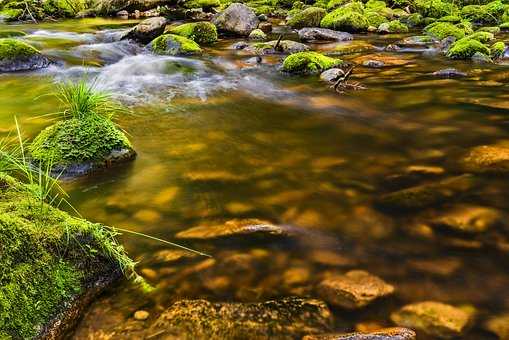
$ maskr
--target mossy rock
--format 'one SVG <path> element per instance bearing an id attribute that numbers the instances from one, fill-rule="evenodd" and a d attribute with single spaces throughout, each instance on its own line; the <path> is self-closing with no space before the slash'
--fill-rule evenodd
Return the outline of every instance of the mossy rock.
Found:
<path id="1" fill-rule="evenodd" d="M 505 22 L 499 25 L 499 26 L 501 30 L 508 30 L 509 28 L 509 22 Z"/>
<path id="2" fill-rule="evenodd" d="M 352 2 L 337 9 L 327 14 L 322 20 L 320 24 L 321 27 L 345 31 L 350 32 L 359 32 L 366 31 L 369 26 L 369 21 L 364 15 L 364 7 L 362 3 L 358 2 Z"/>
<path id="3" fill-rule="evenodd" d="M 439 22 L 447 22 L 455 24 L 461 22 L 462 20 L 462 18 L 456 15 L 450 15 L 442 17 L 437 20 Z"/>
<path id="4" fill-rule="evenodd" d="M 218 38 L 218 35 L 216 27 L 213 23 L 209 22 L 195 22 L 191 23 L 186 23 L 170 29 L 170 33 L 185 37 L 194 41 L 199 44 L 208 44 L 216 42 Z"/>
<path id="5" fill-rule="evenodd" d="M 469 37 L 465 37 L 455 42 L 450 48 L 447 53 L 447 57 L 454 59 L 468 59 L 478 52 L 488 56 L 490 55 L 490 49 L 484 44 L 478 40 Z"/>
<path id="6" fill-rule="evenodd" d="M 407 17 L 401 20 L 405 23 L 410 27 L 419 27 L 423 25 L 424 21 L 422 15 L 418 13 L 412 13 Z"/>
<path id="7" fill-rule="evenodd" d="M 321 21 L 326 14 L 326 12 L 323 8 L 315 7 L 309 7 L 291 17 L 287 22 L 288 26 L 294 28 L 315 27 L 319 26 Z"/>
<path id="8" fill-rule="evenodd" d="M 194 41 L 182 36 L 171 34 L 165 34 L 158 37 L 152 41 L 149 45 L 149 47 L 154 53 L 166 55 L 185 55 L 200 54 L 202 51 L 199 45 Z"/>
<path id="9" fill-rule="evenodd" d="M 4 9 L 0 11 L 0 19 L 7 22 L 14 21 L 18 20 L 23 13 L 23 9 L 9 8 L 4 8 Z"/>
<path id="10" fill-rule="evenodd" d="M 458 7 L 454 3 L 440 0 L 416 0 L 412 3 L 417 13 L 420 13 L 422 16 L 427 17 L 438 18 L 456 13 L 458 11 Z"/>
<path id="11" fill-rule="evenodd" d="M 286 72 L 295 73 L 318 73 L 336 66 L 342 65 L 343 61 L 339 59 L 329 57 L 319 53 L 309 51 L 311 52 L 301 52 L 292 54 L 285 58 L 282 69 Z"/>
<path id="12" fill-rule="evenodd" d="M 429 35 L 441 40 L 447 37 L 451 36 L 457 39 L 462 39 L 465 35 L 465 30 L 451 23 L 445 22 L 435 22 L 425 27 L 425 32 Z"/>
<path id="13" fill-rule="evenodd" d="M 184 2 L 183 7 L 189 9 L 196 8 L 211 9 L 209 8 L 217 7 L 221 6 L 221 2 L 218 0 L 192 0 Z"/>
<path id="14" fill-rule="evenodd" d="M 388 22 L 389 20 L 384 16 L 375 11 L 366 11 L 365 16 L 369 24 L 369 26 L 377 27 L 377 28 L 381 25 Z"/>
<path id="15" fill-rule="evenodd" d="M 0 38 L 8 38 L 25 36 L 26 34 L 25 32 L 17 30 L 0 30 Z"/>
<path id="16" fill-rule="evenodd" d="M 121 263 L 130 262 L 123 249 L 115 240 L 115 234 L 102 226 L 73 217 L 40 201 L 33 193 L 34 188 L 21 184 L 11 177 L 0 172 L 0 242 L 1 246 L 0 267 L 0 338 L 4 339 L 61 338 L 75 325 L 82 312 L 96 295 L 121 276 Z"/>
<path id="17" fill-rule="evenodd" d="M 386 23 L 381 24 L 378 29 L 379 32 L 386 33 L 404 33 L 408 32 L 408 27 L 404 24 L 402 23 L 398 20 L 393 20 L 393 21 Z"/>
<path id="18" fill-rule="evenodd" d="M 506 49 L 506 46 L 504 42 L 495 42 L 490 48 L 490 56 L 495 59 L 497 59 L 503 57 Z"/>
<path id="19" fill-rule="evenodd" d="M 379 0 L 370 0 L 366 2 L 365 6 L 366 10 L 372 10 L 379 11 L 384 9 L 387 8 L 385 1 Z"/>
<path id="20" fill-rule="evenodd" d="M 484 5 L 471 5 L 465 6 L 461 9 L 461 13 L 462 17 L 466 19 L 475 23 L 482 24 L 496 24 L 502 20 L 507 6 L 500 1 L 496 0 Z"/>
<path id="21" fill-rule="evenodd" d="M 332 10 L 342 6 L 348 3 L 350 1 L 348 0 L 330 0 L 327 4 L 327 8 L 328 10 Z"/>
<path id="22" fill-rule="evenodd" d="M 50 61 L 45 57 L 34 47 L 28 44 L 18 40 L 10 38 L 0 39 L 0 72 L 7 72 L 26 71 L 40 69 L 49 66 Z"/>
<path id="23" fill-rule="evenodd" d="M 499 33 L 500 33 L 500 27 L 496 26 L 485 26 L 487 27 L 482 27 L 477 30 L 479 32 L 487 32 L 491 33 L 495 35 Z"/>
<path id="24" fill-rule="evenodd" d="M 260 29 L 255 29 L 249 34 L 248 38 L 251 40 L 263 40 L 267 39 L 267 36 L 265 32 L 264 32 Z"/>
<path id="25" fill-rule="evenodd" d="M 494 39 L 494 34 L 489 32 L 478 31 L 467 36 L 466 38 L 473 39 L 479 41 L 483 43 L 486 43 Z"/>
<path id="26" fill-rule="evenodd" d="M 96 170 L 133 159 L 136 155 L 129 141 L 122 131 L 108 118 L 96 115 L 81 119 L 73 118 L 63 120 L 52 125 L 43 130 L 28 147 L 32 161 L 39 164 L 51 164 L 55 173 L 61 173 L 65 176 L 76 176 L 88 174 Z"/>

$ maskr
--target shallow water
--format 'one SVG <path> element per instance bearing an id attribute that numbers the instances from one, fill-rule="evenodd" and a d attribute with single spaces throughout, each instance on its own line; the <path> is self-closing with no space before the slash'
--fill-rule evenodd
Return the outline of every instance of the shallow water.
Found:
<path id="1" fill-rule="evenodd" d="M 384 59 L 386 68 L 373 69 L 357 66 L 352 80 L 360 82 L 367 89 L 338 94 L 314 77 L 290 77 L 277 71 L 281 56 L 265 56 L 259 66 L 246 55 L 228 48 L 235 40 L 221 40 L 201 57 L 188 58 L 155 56 L 130 43 L 114 41 L 120 30 L 134 22 L 96 19 L 14 27 L 29 33 L 25 38 L 58 62 L 43 72 L 0 75 L 0 134 L 6 136 L 13 130 L 16 115 L 27 138 L 52 122 L 52 117 L 44 114 L 58 111 L 58 105 L 48 93 L 55 89 L 53 83 L 85 76 L 130 107 L 130 113 L 116 118 L 139 154 L 134 163 L 65 184 L 75 208 L 87 219 L 172 240 L 176 232 L 195 226 L 239 218 L 259 218 L 286 225 L 296 236 L 290 240 L 269 242 L 182 243 L 213 255 L 215 260 L 200 259 L 173 266 L 163 265 L 154 256 L 167 246 L 136 237 L 121 237 L 130 255 L 140 262 L 139 270 L 158 290 L 149 297 L 133 293 L 133 288 L 125 283 L 104 295 L 85 316 L 73 338 L 99 338 L 117 326 L 131 322 L 134 310 L 147 309 L 154 316 L 178 298 L 205 298 L 218 301 L 258 301 L 286 295 L 314 296 L 310 287 L 328 274 L 361 267 L 397 286 L 397 295 L 388 301 L 349 315 L 336 311 L 338 330 L 351 330 L 364 324 L 390 325 L 389 313 L 406 303 L 427 300 L 474 305 L 479 311 L 479 320 L 509 308 L 507 252 L 495 249 L 469 250 L 447 247 L 426 239 L 412 226 L 440 210 L 428 209 L 419 213 L 381 212 L 372 205 L 381 194 L 402 187 L 394 177 L 410 166 L 438 166 L 446 170 L 438 179 L 461 174 L 455 161 L 470 147 L 509 139 L 507 65 L 476 65 L 469 62 L 450 61 L 441 56 L 423 56 L 422 51 L 388 52 L 376 51 L 344 56 L 344 60 Z M 478 191 L 460 199 L 461 203 L 481 204 L 507 211 L 509 186 L 505 178 L 482 178 Z M 452 66 L 468 73 L 467 78 L 439 79 L 429 73 Z M 399 40 L 402 36 L 355 36 L 380 48 Z M 491 339 L 478 323 L 465 339 Z M 238 254 L 249 254 L 248 269 L 239 264 Z M 319 44 L 315 48 L 329 52 L 337 44 Z"/>

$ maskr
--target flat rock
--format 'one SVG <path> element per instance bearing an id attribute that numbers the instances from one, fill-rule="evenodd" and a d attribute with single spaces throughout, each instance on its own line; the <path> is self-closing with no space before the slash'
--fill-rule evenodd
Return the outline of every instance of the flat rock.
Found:
<path id="1" fill-rule="evenodd" d="M 475 234 L 482 233 L 498 225 L 502 224 L 503 220 L 503 217 L 501 212 L 493 208 L 470 205 L 457 205 L 443 212 L 438 217 L 431 219 L 431 225 L 438 228 L 445 229 L 449 231 L 467 234 Z"/>
<path id="2" fill-rule="evenodd" d="M 342 69 L 336 68 L 332 68 L 321 73 L 320 75 L 320 79 L 323 81 L 331 83 L 335 82 L 339 77 L 344 76 L 344 72 Z"/>
<path id="3" fill-rule="evenodd" d="M 356 309 L 361 308 L 371 303 L 375 300 L 389 295 L 394 292 L 394 287 L 381 279 L 365 271 L 359 270 L 352 270 L 343 275 L 333 276 L 322 281 L 318 286 L 318 293 L 325 301 L 333 305 L 349 309 Z"/>
<path id="4" fill-rule="evenodd" d="M 349 33 L 345 32 L 336 31 L 329 29 L 323 28 L 309 27 L 305 27 L 298 31 L 299 38 L 304 41 L 322 40 L 326 40 L 345 41 L 353 40 L 353 35 Z"/>
<path id="5" fill-rule="evenodd" d="M 147 44 L 157 37 L 163 34 L 167 23 L 166 18 L 162 17 L 152 17 L 144 20 L 137 25 L 126 33 L 121 39 L 130 39 L 139 42 L 143 44 Z"/>
<path id="6" fill-rule="evenodd" d="M 321 300 L 294 298 L 283 299 L 256 303 L 212 303 L 205 300 L 185 300 L 177 302 L 165 311 L 155 322 L 148 331 L 148 336 L 158 334 L 159 338 L 170 339 L 190 339 L 192 333 L 192 339 L 266 339 L 270 338 L 285 339 L 292 339 L 299 338 L 307 334 L 321 333 L 330 331 L 332 320 L 332 315 L 326 304 Z"/>
<path id="7" fill-rule="evenodd" d="M 259 21 L 256 15 L 252 9 L 245 5 L 240 3 L 233 3 L 223 11 L 217 14 L 213 17 L 212 21 L 216 26 L 219 31 L 235 34 L 243 36 L 248 36 L 252 30 L 256 29 L 259 23 Z"/>
<path id="8" fill-rule="evenodd" d="M 311 49 L 305 44 L 297 42 L 290 40 L 281 40 L 277 46 L 277 41 L 273 41 L 258 43 L 248 46 L 245 50 L 251 53 L 255 53 L 259 55 L 264 55 L 282 53 L 289 54 L 307 51 Z"/>
<path id="9" fill-rule="evenodd" d="M 181 239 L 208 240 L 221 239 L 231 237 L 262 236 L 267 237 L 275 237 L 288 235 L 287 234 L 286 230 L 281 227 L 262 220 L 254 219 L 233 219 L 222 224 L 207 226 L 197 226 L 183 231 L 176 234 L 176 238 Z"/>
<path id="10" fill-rule="evenodd" d="M 430 301 L 407 305 L 391 315 L 391 320 L 401 327 L 407 327 L 420 330 L 429 335 L 441 338 L 451 338 L 461 336 L 468 328 L 472 322 L 473 316 L 471 312 L 453 306 L 438 302 Z"/>
<path id="11" fill-rule="evenodd" d="M 432 75 L 437 77 L 444 78 L 463 77 L 467 76 L 467 73 L 460 71 L 454 68 L 445 68 L 447 69 L 443 69 L 433 72 Z"/>
<path id="12" fill-rule="evenodd" d="M 385 64 L 383 61 L 379 60 L 369 59 L 371 60 L 367 60 L 363 61 L 362 65 L 366 67 L 373 68 L 380 68 L 385 66 Z"/>
<path id="13" fill-rule="evenodd" d="M 397 327 L 392 327 L 378 330 L 373 332 L 363 332 L 341 333 L 326 334 L 314 335 L 310 335 L 306 336 L 301 340 L 416 340 L 416 333 L 412 330 L 407 328 Z"/>
<path id="14" fill-rule="evenodd" d="M 464 158 L 461 163 L 466 171 L 476 173 L 509 173 L 509 147 L 490 145 L 473 147 Z"/>
<path id="15" fill-rule="evenodd" d="M 495 334 L 502 340 L 509 340 L 509 313 L 507 313 L 499 316 L 493 317 L 487 320 L 484 324 L 484 328 L 491 332 Z"/>

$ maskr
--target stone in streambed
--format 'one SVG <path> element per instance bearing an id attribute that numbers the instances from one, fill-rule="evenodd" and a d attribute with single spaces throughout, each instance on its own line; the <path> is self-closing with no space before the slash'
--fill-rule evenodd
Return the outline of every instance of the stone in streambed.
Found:
<path id="1" fill-rule="evenodd" d="M 243 36 L 248 36 L 251 31 L 257 28 L 259 21 L 252 9 L 245 5 L 240 3 L 232 3 L 228 8 L 214 16 L 211 23 L 215 24 L 219 31 L 235 34 Z"/>
<path id="2" fill-rule="evenodd" d="M 462 160 L 461 163 L 464 169 L 469 172 L 476 173 L 509 173 L 509 147 L 493 145 L 486 145 L 472 148 Z"/>
<path id="3" fill-rule="evenodd" d="M 332 58 L 316 52 L 308 51 L 310 52 L 301 52 L 292 54 L 285 58 L 282 68 L 283 71 L 291 73 L 302 73 L 309 74 L 318 73 L 332 68 L 336 66 L 339 66 L 344 63 L 341 59 Z"/>
<path id="4" fill-rule="evenodd" d="M 490 318 L 484 324 L 484 328 L 489 331 L 495 334 L 502 340 L 509 340 L 509 313 L 507 313 L 502 315 Z"/>
<path id="5" fill-rule="evenodd" d="M 195 22 L 183 24 L 176 27 L 170 29 L 168 33 L 174 34 L 185 37 L 194 41 L 199 44 L 208 44 L 216 42 L 218 38 L 217 30 L 213 23 L 207 22 L 201 21 L 203 22 Z"/>
<path id="6" fill-rule="evenodd" d="M 444 78 L 463 77 L 467 76 L 467 74 L 454 68 L 448 68 L 440 70 L 439 70 L 432 73 L 432 75 L 437 77 Z"/>
<path id="7" fill-rule="evenodd" d="M 137 25 L 126 33 L 121 39 L 130 39 L 138 42 L 143 44 L 147 44 L 157 37 L 163 34 L 166 26 L 167 20 L 163 17 L 155 17 L 144 20 Z"/>
<path id="8" fill-rule="evenodd" d="M 278 45 L 276 40 L 267 42 L 259 43 L 255 43 L 244 50 L 254 53 L 258 55 L 264 55 L 282 53 L 294 53 L 306 51 L 310 49 L 307 45 L 297 42 L 290 40 L 280 40 Z"/>
<path id="9" fill-rule="evenodd" d="M 287 25 L 293 28 L 315 27 L 319 26 L 322 19 L 326 14 L 326 10 L 322 8 L 318 7 L 309 7 L 297 13 L 287 20 Z"/>
<path id="10" fill-rule="evenodd" d="M 473 312 L 442 303 L 431 301 L 426 301 L 405 306 L 391 315 L 391 320 L 401 327 L 407 327 L 423 331 L 426 334 L 440 338 L 451 338 L 458 337 L 464 334 L 471 324 L 473 320 Z"/>
<path id="11" fill-rule="evenodd" d="M 310 27 L 305 27 L 298 31 L 299 38 L 304 41 L 322 40 L 345 41 L 353 40 L 353 35 L 349 33 L 345 32 L 341 32 L 329 29 L 324 28 Z"/>
<path id="12" fill-rule="evenodd" d="M 378 277 L 371 274 L 365 271 L 359 270 L 352 270 L 343 275 L 336 276 L 323 280 L 318 286 L 318 294 L 327 302 L 336 306 L 348 309 L 358 309 L 364 307 L 378 299 L 392 294 L 395 290 L 393 286 L 387 283 Z"/>
<path id="13" fill-rule="evenodd" d="M 222 224 L 207 226 L 197 226 L 183 231 L 176 234 L 176 238 L 180 239 L 201 240 L 212 240 L 221 239 L 238 236 L 241 237 L 253 236 L 278 237 L 288 235 L 287 231 L 283 228 L 266 221 L 255 219 L 233 219 Z"/>
<path id="14" fill-rule="evenodd" d="M 320 79 L 325 82 L 332 83 L 336 81 L 341 77 L 344 76 L 344 72 L 342 69 L 336 68 L 332 68 L 321 73 L 320 75 Z"/>
<path id="15" fill-rule="evenodd" d="M 0 40 L 0 72 L 30 71 L 48 67 L 50 65 L 50 61 L 35 48 L 30 45 L 15 39 L 5 38 Z"/>
<path id="16" fill-rule="evenodd" d="M 185 300 L 177 302 L 165 311 L 148 330 L 148 335 L 157 334 L 163 338 L 188 339 L 242 339 L 299 338 L 307 334 L 320 333 L 330 331 L 332 320 L 332 314 L 324 302 L 315 299 L 285 298 L 284 299 L 255 303 L 214 303 L 204 300 Z"/>
<path id="17" fill-rule="evenodd" d="M 200 54 L 202 51 L 199 45 L 194 41 L 189 39 L 182 36 L 171 34 L 165 34 L 158 37 L 151 42 L 148 46 L 149 49 L 158 54 L 169 55 L 189 55 Z"/>
<path id="18" fill-rule="evenodd" d="M 267 36 L 261 29 L 255 29 L 250 33 L 248 38 L 251 40 L 264 40 L 268 37 Z"/>
<path id="19" fill-rule="evenodd" d="M 457 205 L 443 212 L 438 216 L 432 219 L 430 223 L 433 227 L 463 234 L 475 234 L 482 233 L 503 223 L 503 216 L 500 211 L 492 208 L 472 205 Z"/>
<path id="20" fill-rule="evenodd" d="M 393 327 L 391 328 L 386 328 L 371 332 L 338 333 L 311 335 L 306 336 L 301 340 L 416 340 L 416 333 L 412 330 L 407 328 L 397 327 Z"/>

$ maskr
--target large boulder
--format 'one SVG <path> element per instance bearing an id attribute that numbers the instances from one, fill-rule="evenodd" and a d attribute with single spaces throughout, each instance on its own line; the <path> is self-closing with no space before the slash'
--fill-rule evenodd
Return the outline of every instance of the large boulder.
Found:
<path id="1" fill-rule="evenodd" d="M 352 270 L 343 275 L 333 276 L 322 281 L 318 286 L 318 292 L 325 301 L 336 306 L 348 309 L 356 309 L 364 307 L 378 299 L 389 295 L 394 292 L 394 287 L 381 279 L 365 271 L 359 270 Z"/>
<path id="2" fill-rule="evenodd" d="M 98 13 L 107 14 L 115 14 L 121 11 L 135 12 L 136 10 L 141 11 L 146 11 L 151 10 L 159 6 L 162 6 L 176 4 L 177 1 L 173 0 L 99 0 L 97 5 L 97 9 Z"/>
<path id="3" fill-rule="evenodd" d="M 407 327 L 420 330 L 429 335 L 440 338 L 452 338 L 462 336 L 471 324 L 473 320 L 473 312 L 470 310 L 463 309 L 442 303 L 433 301 L 426 301 L 405 306 L 391 315 L 391 320 L 401 327 Z"/>
<path id="4" fill-rule="evenodd" d="M 341 65 L 343 61 L 339 59 L 329 57 L 317 52 L 310 51 L 306 52 L 301 52 L 292 54 L 285 58 L 282 68 L 283 71 L 291 73 L 319 73 L 328 69 Z"/>
<path id="5" fill-rule="evenodd" d="M 218 38 L 217 30 L 214 24 L 207 22 L 193 22 L 191 23 L 186 23 L 170 29 L 169 32 L 170 33 L 178 35 L 183 36 L 196 42 L 199 44 L 208 44 L 216 42 Z"/>
<path id="6" fill-rule="evenodd" d="M 167 21 L 164 17 L 154 17 L 152 18 L 146 19 L 141 22 L 125 34 L 121 39 L 130 39 L 138 42 L 143 44 L 147 44 L 157 37 L 164 33 Z"/>
<path id="7" fill-rule="evenodd" d="M 284 339 L 296 339 L 308 334 L 324 333 L 331 330 L 332 315 L 325 303 L 319 300 L 294 298 L 286 298 L 280 300 L 268 301 L 260 303 L 214 303 L 203 300 L 184 300 L 175 303 L 160 316 L 150 328 L 148 334 L 157 334 L 166 339 L 267 339 L 271 338 Z"/>
<path id="8" fill-rule="evenodd" d="M 232 3 L 228 8 L 214 16 L 211 23 L 215 24 L 219 31 L 244 36 L 248 36 L 252 30 L 256 29 L 259 23 L 258 18 L 253 10 L 244 4 L 238 3 Z"/>
<path id="9" fill-rule="evenodd" d="M 328 334 L 312 335 L 305 336 L 302 340 L 416 340 L 416 334 L 413 330 L 406 328 L 397 327 L 393 327 L 370 332 L 337 333 Z"/>
<path id="10" fill-rule="evenodd" d="M 187 55 L 200 54 L 202 51 L 199 45 L 194 41 L 182 36 L 171 34 L 165 34 L 158 37 L 151 42 L 147 47 L 153 52 L 157 54 L 168 55 Z"/>
<path id="11" fill-rule="evenodd" d="M 310 27 L 305 27 L 298 31 L 299 38 L 304 41 L 322 40 L 326 40 L 345 41 L 353 40 L 353 35 L 349 33 L 345 32 L 341 32 L 329 29 L 324 28 Z"/>
<path id="12" fill-rule="evenodd" d="M 5 72 L 28 71 L 44 68 L 50 65 L 50 61 L 45 57 L 35 48 L 25 43 L 15 39 L 5 38 L 7 39 L 0 39 L 0 72 Z"/>
<path id="13" fill-rule="evenodd" d="M 296 14 L 287 20 L 287 25 L 293 28 L 315 27 L 319 26 L 322 19 L 326 15 L 326 10 L 322 8 L 316 7 L 309 7 Z"/>

